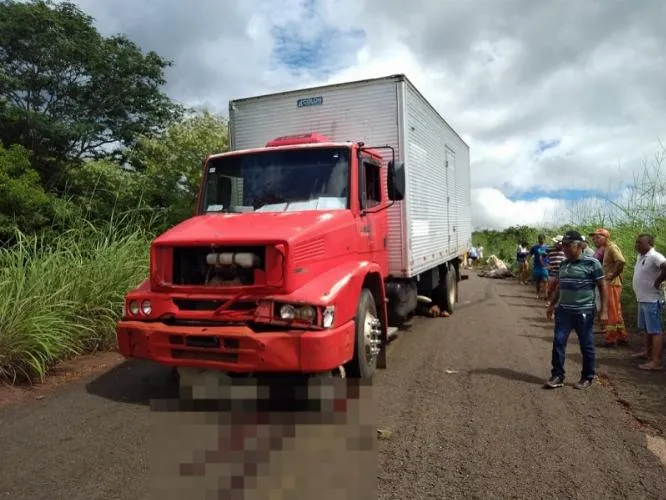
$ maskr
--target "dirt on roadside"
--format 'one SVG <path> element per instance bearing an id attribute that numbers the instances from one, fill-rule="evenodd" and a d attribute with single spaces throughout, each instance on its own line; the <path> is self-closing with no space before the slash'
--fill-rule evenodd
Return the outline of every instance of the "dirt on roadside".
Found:
<path id="1" fill-rule="evenodd" d="M 92 376 L 107 371 L 123 362 L 124 358 L 118 352 L 100 352 L 93 354 L 80 356 L 60 363 L 46 376 L 44 382 L 36 382 L 31 385 L 27 384 L 10 385 L 6 383 L 0 383 L 0 407 L 23 402 L 32 399 L 40 399 L 67 383 L 86 377 Z"/>

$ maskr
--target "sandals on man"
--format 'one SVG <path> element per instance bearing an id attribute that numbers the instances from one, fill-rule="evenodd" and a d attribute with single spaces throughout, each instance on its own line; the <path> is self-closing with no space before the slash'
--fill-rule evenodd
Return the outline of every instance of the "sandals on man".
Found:
<path id="1" fill-rule="evenodd" d="M 638 366 L 639 369 L 646 371 L 661 371 L 665 370 L 663 366 L 657 366 L 653 364 L 655 363 L 649 362 Z"/>

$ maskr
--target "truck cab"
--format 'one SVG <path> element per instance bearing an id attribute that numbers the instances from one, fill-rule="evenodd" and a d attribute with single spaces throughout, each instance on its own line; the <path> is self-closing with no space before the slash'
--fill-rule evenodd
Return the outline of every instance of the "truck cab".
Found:
<path id="1" fill-rule="evenodd" d="M 384 282 L 388 276 L 387 232 L 389 227 L 387 208 L 404 197 L 404 171 L 394 158 L 386 162 L 377 148 L 368 148 L 361 142 L 336 142 L 316 133 L 274 138 L 263 147 L 213 155 L 206 159 L 195 216 L 170 229 L 151 242 L 149 278 L 127 294 L 122 316 L 117 328 L 118 351 L 126 357 L 148 359 L 168 366 L 211 369 L 229 373 L 328 373 L 342 368 L 348 377 L 371 378 L 377 367 L 384 368 L 388 323 Z"/>

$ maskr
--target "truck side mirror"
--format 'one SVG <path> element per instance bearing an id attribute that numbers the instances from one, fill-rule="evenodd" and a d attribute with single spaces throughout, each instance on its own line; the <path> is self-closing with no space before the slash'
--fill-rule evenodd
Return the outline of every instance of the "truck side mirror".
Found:
<path id="1" fill-rule="evenodd" d="M 393 161 L 389 161 L 387 175 L 387 184 L 388 196 L 391 201 L 400 201 L 404 199 L 405 189 L 405 180 L 404 163 L 401 162 L 396 165 Z"/>

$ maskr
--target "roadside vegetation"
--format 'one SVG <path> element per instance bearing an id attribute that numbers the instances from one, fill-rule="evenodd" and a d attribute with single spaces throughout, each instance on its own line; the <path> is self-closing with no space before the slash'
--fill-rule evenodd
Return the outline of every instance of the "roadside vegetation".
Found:
<path id="1" fill-rule="evenodd" d="M 164 94 L 165 73 L 172 64 L 153 52 L 146 52 L 123 36 L 104 37 L 95 29 L 93 20 L 72 3 L 34 1 L 24 2 L 0 0 L 0 380 L 12 382 L 40 380 L 56 362 L 74 355 L 115 347 L 114 328 L 122 307 L 123 294 L 147 276 L 149 241 L 157 234 L 192 214 L 204 156 L 227 150 L 227 120 L 204 110 L 185 109 Z"/>
<path id="2" fill-rule="evenodd" d="M 539 228 L 524 226 L 515 226 L 502 231 L 484 230 L 474 232 L 473 243 L 484 247 L 484 258 L 494 254 L 508 265 L 512 270 L 516 271 L 516 245 L 524 239 L 531 245 L 536 243 L 539 234 L 546 235 L 548 244 L 552 237 L 571 229 L 577 230 L 585 235 L 599 227 L 605 227 L 611 231 L 611 239 L 621 248 L 627 262 L 623 276 L 624 283 L 622 299 L 625 322 L 629 331 L 635 330 L 636 303 L 631 284 L 633 272 L 637 257 L 634 248 L 635 237 L 641 233 L 651 233 L 655 238 L 655 248 L 666 254 L 666 178 L 663 171 L 666 149 L 662 145 L 652 161 L 646 162 L 642 170 L 636 173 L 631 184 L 623 189 L 609 195 L 603 203 L 591 204 L 584 202 L 572 205 L 566 214 L 561 215 L 561 223 Z"/>

